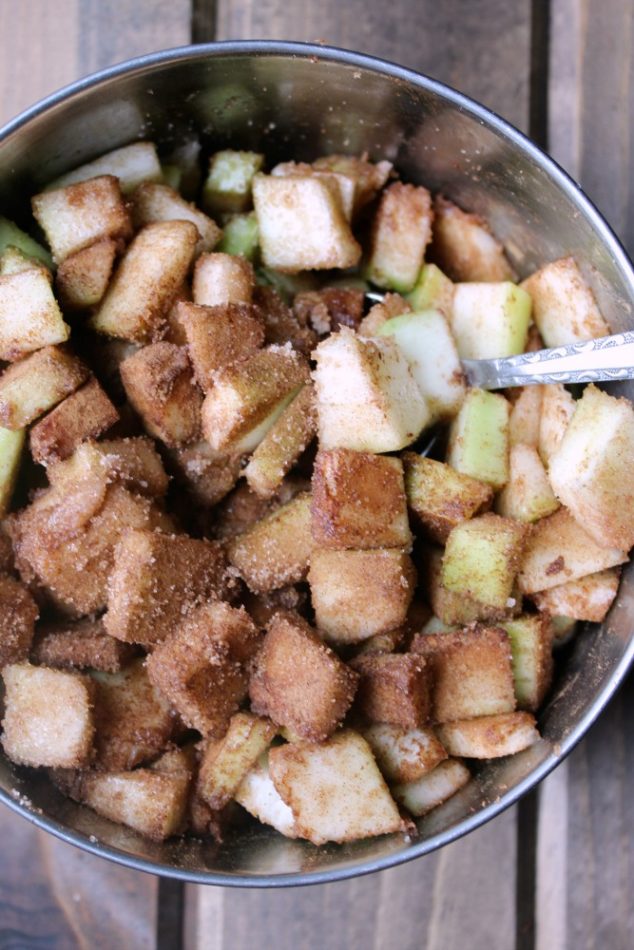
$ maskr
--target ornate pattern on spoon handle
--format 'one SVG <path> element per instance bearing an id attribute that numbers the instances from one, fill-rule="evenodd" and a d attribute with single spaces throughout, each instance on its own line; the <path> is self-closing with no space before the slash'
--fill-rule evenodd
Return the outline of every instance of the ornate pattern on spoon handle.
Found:
<path id="1" fill-rule="evenodd" d="M 499 359 L 475 360 L 462 360 L 470 384 L 485 389 L 494 389 L 544 383 L 583 383 L 621 380 L 634 378 L 634 332 L 628 331 L 619 334 Z"/>

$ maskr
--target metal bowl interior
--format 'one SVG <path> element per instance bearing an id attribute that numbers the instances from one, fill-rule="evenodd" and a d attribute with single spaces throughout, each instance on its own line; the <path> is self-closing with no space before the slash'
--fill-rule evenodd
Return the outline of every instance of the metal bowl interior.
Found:
<path id="1" fill-rule="evenodd" d="M 24 220 L 30 196 L 53 177 L 112 148 L 143 138 L 153 139 L 166 151 L 193 133 L 200 135 L 206 153 L 218 147 L 257 148 L 271 159 L 310 159 L 329 152 L 368 153 L 372 159 L 390 158 L 406 180 L 427 185 L 488 218 L 521 275 L 545 261 L 572 253 L 582 266 L 614 331 L 634 327 L 634 272 L 613 233 L 570 178 L 518 132 L 484 108 L 439 83 L 396 66 L 358 54 L 301 44 L 255 42 L 214 44 L 159 53 L 111 69 L 77 83 L 30 109 L 0 131 L 0 207 L 3 213 Z M 634 567 L 627 566 L 618 599 L 604 625 L 588 625 L 578 637 L 539 719 L 543 740 L 520 755 L 483 765 L 463 791 L 419 822 L 420 835 L 415 841 L 396 835 L 340 846 L 317 847 L 283 838 L 268 828 L 249 826 L 222 845 L 188 839 L 155 844 L 63 798 L 40 772 L 17 770 L 0 757 L 0 796 L 6 804 L 43 828 L 87 850 L 140 869 L 197 882 L 247 886 L 274 886 L 335 880 L 392 866 L 426 853 L 477 827 L 512 803 L 547 774 L 587 730 L 624 677 L 634 652 Z M 619 384 L 614 390 L 634 397 L 634 384 Z"/>

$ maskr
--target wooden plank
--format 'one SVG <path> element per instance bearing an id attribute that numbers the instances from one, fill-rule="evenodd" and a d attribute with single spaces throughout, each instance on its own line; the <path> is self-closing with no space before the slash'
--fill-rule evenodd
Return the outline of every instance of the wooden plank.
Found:
<path id="1" fill-rule="evenodd" d="M 606 216 L 631 252 L 634 245 L 634 5 L 624 0 L 552 0 L 550 55 L 549 151 L 580 183 Z"/>
<path id="2" fill-rule="evenodd" d="M 0 945 L 9 947 L 105 948 L 127 947 L 144 950 L 156 947 L 156 920 L 166 921 L 158 915 L 159 889 L 158 879 L 116 866 L 57 841 L 3 808 L 0 817 L 3 848 L 0 857 Z M 62 0 L 50 5 L 39 0 L 22 0 L 19 6 L 0 2 L 0 124 L 43 96 L 86 73 L 133 55 L 189 42 L 191 10 L 189 0 L 156 0 L 139 4 Z M 168 895 L 180 903 L 182 887 Z M 180 924 L 178 907 L 173 915 Z"/>
<path id="3" fill-rule="evenodd" d="M 536 916 L 537 950 L 594 950 L 603 946 L 615 950 L 627 950 L 631 945 L 634 926 L 634 908 L 631 897 L 634 886 L 634 833 L 632 827 L 630 801 L 634 778 L 634 741 L 630 725 L 634 711 L 634 690 L 631 682 L 618 695 L 568 761 L 546 780 L 541 791 L 538 854 L 538 882 Z"/>
<path id="4" fill-rule="evenodd" d="M 344 882 L 280 891 L 239 891 L 210 888 L 189 888 L 187 950 L 246 950 L 255 946 L 273 946 L 278 950 L 372 950 L 386 950 L 397 943 L 401 950 L 436 950 L 464 946 L 472 950 L 506 950 L 515 944 L 514 892 L 516 857 L 516 817 L 513 809 L 467 837 L 413 863 L 373 875 Z"/>
<path id="5" fill-rule="evenodd" d="M 0 947 L 49 947 L 58 950 L 99 947 L 107 950 L 125 946 L 140 950 L 152 950 L 154 943 L 157 886 L 153 878 L 106 862 L 38 831 L 33 825 L 4 808 L 0 809 L 0 836 L 3 843 L 0 861 Z"/>
<path id="6" fill-rule="evenodd" d="M 157 50 L 190 43 L 191 19 L 192 8 L 190 0 L 146 0 L 142 2 L 121 3 L 116 0 L 80 0 L 79 9 L 80 43 L 78 52 L 79 74 L 82 75 L 123 60 Z"/>
<path id="7" fill-rule="evenodd" d="M 521 128 L 528 128 L 529 104 L 531 0 L 488 0 L 476 3 L 465 3 L 461 0 L 446 0 L 442 3 L 431 0 L 393 0 L 387 13 L 383 3 L 366 0 L 325 0 L 319 3 L 278 0 L 217 0 L 217 39 L 262 38 L 292 39 L 343 46 L 393 60 L 446 82 L 484 103 Z"/>
<path id="8" fill-rule="evenodd" d="M 588 950 L 604 946 L 614 950 L 630 947 L 634 924 L 631 894 L 634 887 L 634 833 L 629 808 L 633 777 L 634 742 L 629 724 L 634 710 L 634 681 L 630 679 L 574 753 L 542 786 L 539 803 L 536 921 L 537 950 Z M 548 145 L 552 155 L 574 176 L 599 207 L 632 253 L 634 246 L 634 153 L 632 146 L 634 107 L 634 7 L 623 0 L 551 0 Z"/>
<path id="9" fill-rule="evenodd" d="M 0 3 L 0 125 L 35 101 L 76 78 L 77 74 L 76 52 L 79 34 L 78 0 L 59 0 L 55 4 L 45 3 L 40 0 L 22 0 L 19 6 L 9 3 Z"/>

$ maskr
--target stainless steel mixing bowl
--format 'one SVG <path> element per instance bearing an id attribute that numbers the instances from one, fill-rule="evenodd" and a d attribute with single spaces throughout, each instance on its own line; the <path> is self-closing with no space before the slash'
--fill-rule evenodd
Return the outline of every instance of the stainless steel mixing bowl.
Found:
<path id="1" fill-rule="evenodd" d="M 625 253 L 600 215 L 569 177 L 526 138 L 488 110 L 440 83 L 391 64 L 346 51 L 290 43 L 240 42 L 181 48 L 134 60 L 75 83 L 23 113 L 0 132 L 0 212 L 23 220 L 31 195 L 53 177 L 108 150 L 140 138 L 154 139 L 166 152 L 194 132 L 201 136 L 205 153 L 219 147 L 257 148 L 273 159 L 309 159 L 328 152 L 368 153 L 372 159 L 392 159 L 405 180 L 422 183 L 488 218 L 520 273 L 563 255 L 573 254 L 590 280 L 613 331 L 634 327 L 634 273 Z M 16 770 L 0 759 L 0 798 L 18 813 L 68 842 L 126 865 L 190 881 L 245 886 L 275 886 L 330 881 L 396 865 L 436 849 L 482 824 L 527 792 L 567 754 L 599 714 L 624 677 L 634 652 L 634 566 L 625 570 L 618 600 L 603 626 L 588 625 L 579 636 L 540 719 L 543 741 L 515 757 L 484 765 L 467 788 L 419 822 L 420 837 L 410 842 L 397 834 L 343 846 L 318 847 L 286 840 L 265 827 L 248 827 L 222 845 L 183 839 L 156 845 L 61 797 L 40 773 Z M 634 384 L 621 384 L 617 390 L 634 396 Z"/>

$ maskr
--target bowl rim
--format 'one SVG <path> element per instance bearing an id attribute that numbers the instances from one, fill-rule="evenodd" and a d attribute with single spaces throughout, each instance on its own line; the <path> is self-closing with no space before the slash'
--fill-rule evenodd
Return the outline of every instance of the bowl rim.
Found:
<path id="1" fill-rule="evenodd" d="M 260 56 L 323 60 L 365 69 L 437 93 L 511 142 L 547 172 L 571 201 L 579 207 L 595 229 L 629 285 L 631 298 L 634 303 L 634 270 L 625 248 L 596 207 L 573 178 L 552 158 L 523 133 L 492 110 L 443 82 L 385 59 L 335 46 L 291 41 L 263 40 L 229 40 L 179 46 L 131 58 L 88 75 L 64 86 L 25 109 L 0 128 L 0 145 L 33 119 L 79 94 L 126 75 L 145 72 L 161 65 L 226 56 Z M 333 882 L 361 876 L 407 863 L 456 840 L 483 825 L 514 804 L 547 776 L 572 750 L 599 716 L 622 683 L 634 659 L 634 638 L 632 634 L 618 663 L 575 725 L 546 758 L 513 788 L 454 826 L 385 856 L 361 861 L 357 864 L 325 871 L 257 874 L 232 874 L 228 872 L 198 871 L 166 865 L 156 860 L 139 857 L 97 841 L 31 809 L 16 789 L 15 797 L 0 788 L 0 801 L 40 829 L 71 845 L 125 867 L 188 883 L 257 888 L 299 886 Z"/>

